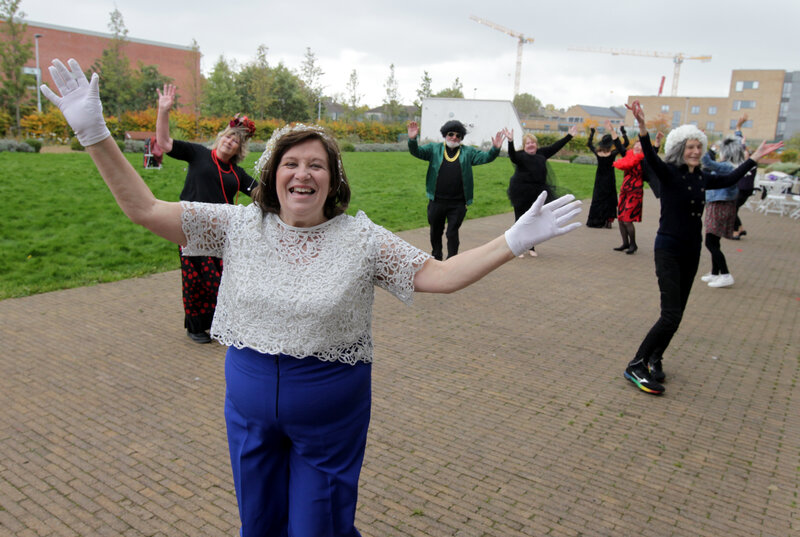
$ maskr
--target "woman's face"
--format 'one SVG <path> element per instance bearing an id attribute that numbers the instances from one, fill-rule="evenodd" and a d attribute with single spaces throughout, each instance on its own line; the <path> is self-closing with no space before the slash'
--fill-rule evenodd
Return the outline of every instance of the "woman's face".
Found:
<path id="1" fill-rule="evenodd" d="M 527 153 L 532 155 L 536 153 L 538 149 L 538 143 L 536 139 L 530 138 L 526 138 L 524 145 L 524 151 Z"/>
<path id="2" fill-rule="evenodd" d="M 683 157 L 683 159 L 687 166 L 691 169 L 699 167 L 702 155 L 702 144 L 699 140 L 691 139 L 686 141 Z"/>
<path id="3" fill-rule="evenodd" d="M 324 204 L 330 192 L 331 175 L 326 149 L 319 139 L 309 139 L 290 148 L 284 153 L 278 165 L 276 176 L 276 187 L 280 208 L 279 216 L 284 223 L 296 227 L 310 227 L 323 223 L 326 219 L 324 215 Z"/>
<path id="4" fill-rule="evenodd" d="M 638 141 L 634 144 L 633 149 L 634 154 L 638 154 L 642 153 L 642 150 L 641 143 Z"/>
<path id="5" fill-rule="evenodd" d="M 216 149 L 217 155 L 222 161 L 227 162 L 238 153 L 240 146 L 239 139 L 234 133 L 228 133 L 221 138 Z"/>

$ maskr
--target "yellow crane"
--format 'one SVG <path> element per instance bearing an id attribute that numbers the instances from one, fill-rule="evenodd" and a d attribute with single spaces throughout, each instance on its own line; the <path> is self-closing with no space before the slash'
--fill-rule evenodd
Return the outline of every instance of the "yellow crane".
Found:
<path id="1" fill-rule="evenodd" d="M 678 84 L 681 64 L 686 60 L 700 60 L 703 62 L 707 62 L 711 60 L 711 55 L 688 56 L 683 53 L 660 52 L 654 51 L 645 51 L 626 49 L 591 47 L 570 47 L 569 50 L 578 51 L 604 53 L 615 55 L 627 55 L 642 56 L 662 58 L 672 58 L 674 65 L 674 71 L 672 83 L 671 96 L 677 96 Z"/>
<path id="2" fill-rule="evenodd" d="M 535 39 L 526 37 L 522 34 L 511 30 L 490 21 L 471 15 L 470 14 L 470 19 L 495 29 L 513 37 L 518 39 L 516 68 L 514 86 L 514 96 L 519 95 L 520 78 L 521 74 L 522 54 L 523 45 L 527 43 L 533 43 Z"/>

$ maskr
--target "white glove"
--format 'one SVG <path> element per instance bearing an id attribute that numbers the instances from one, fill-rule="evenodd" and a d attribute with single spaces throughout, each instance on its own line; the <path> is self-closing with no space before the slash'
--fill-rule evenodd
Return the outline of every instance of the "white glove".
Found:
<path id="1" fill-rule="evenodd" d="M 59 108 L 81 144 L 85 147 L 99 142 L 111 135 L 106 125 L 102 112 L 102 106 L 99 96 L 99 76 L 94 72 L 90 83 L 86 78 L 77 61 L 73 59 L 68 60 L 71 71 L 58 59 L 54 59 L 49 71 L 61 96 L 57 95 L 45 85 L 41 85 L 41 90 L 45 97 Z"/>
<path id="2" fill-rule="evenodd" d="M 505 233 L 506 242 L 515 256 L 519 256 L 532 247 L 556 236 L 564 234 L 578 228 L 581 224 L 576 222 L 567 225 L 569 220 L 581 212 L 581 202 L 576 200 L 573 195 L 569 194 L 561 197 L 547 204 L 543 204 L 547 196 L 547 192 L 542 192 L 530 209 L 523 214 Z"/>

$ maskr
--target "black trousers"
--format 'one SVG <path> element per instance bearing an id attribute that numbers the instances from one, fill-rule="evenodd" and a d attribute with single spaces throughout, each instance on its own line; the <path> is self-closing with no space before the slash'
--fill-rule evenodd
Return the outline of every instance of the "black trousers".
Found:
<path id="1" fill-rule="evenodd" d="M 655 267 L 661 298 L 661 316 L 652 327 L 642 342 L 634 358 L 630 363 L 635 364 L 641 361 L 645 363 L 660 360 L 679 327 L 697 271 L 699 263 L 700 252 L 677 253 L 657 248 L 654 252 Z"/>
<path id="2" fill-rule="evenodd" d="M 710 233 L 706 233 L 705 238 L 705 245 L 711 255 L 712 267 L 711 273 L 715 275 L 724 274 L 728 274 L 729 272 L 725 257 L 721 250 L 720 241 L 720 237 Z"/>
<path id="3" fill-rule="evenodd" d="M 431 255 L 438 260 L 443 260 L 443 247 L 442 234 L 445 233 L 447 240 L 447 258 L 457 255 L 460 243 L 459 236 L 459 229 L 463 222 L 467 211 L 466 205 L 463 201 L 455 202 L 430 200 L 427 209 L 428 222 L 430 226 L 430 240 L 432 248 Z"/>

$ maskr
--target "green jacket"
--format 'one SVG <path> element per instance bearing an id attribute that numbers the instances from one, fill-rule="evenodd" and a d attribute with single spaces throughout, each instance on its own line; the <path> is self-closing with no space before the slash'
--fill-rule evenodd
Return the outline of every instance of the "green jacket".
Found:
<path id="1" fill-rule="evenodd" d="M 426 196 L 431 200 L 435 198 L 436 183 L 443 158 L 445 143 L 430 143 L 420 147 L 416 138 L 408 140 L 408 147 L 411 154 L 419 159 L 429 161 L 426 179 Z M 467 206 L 473 203 L 473 182 L 472 166 L 492 162 L 500 154 L 500 149 L 493 146 L 488 152 L 482 151 L 470 146 L 462 145 L 459 160 L 465 197 Z"/>

